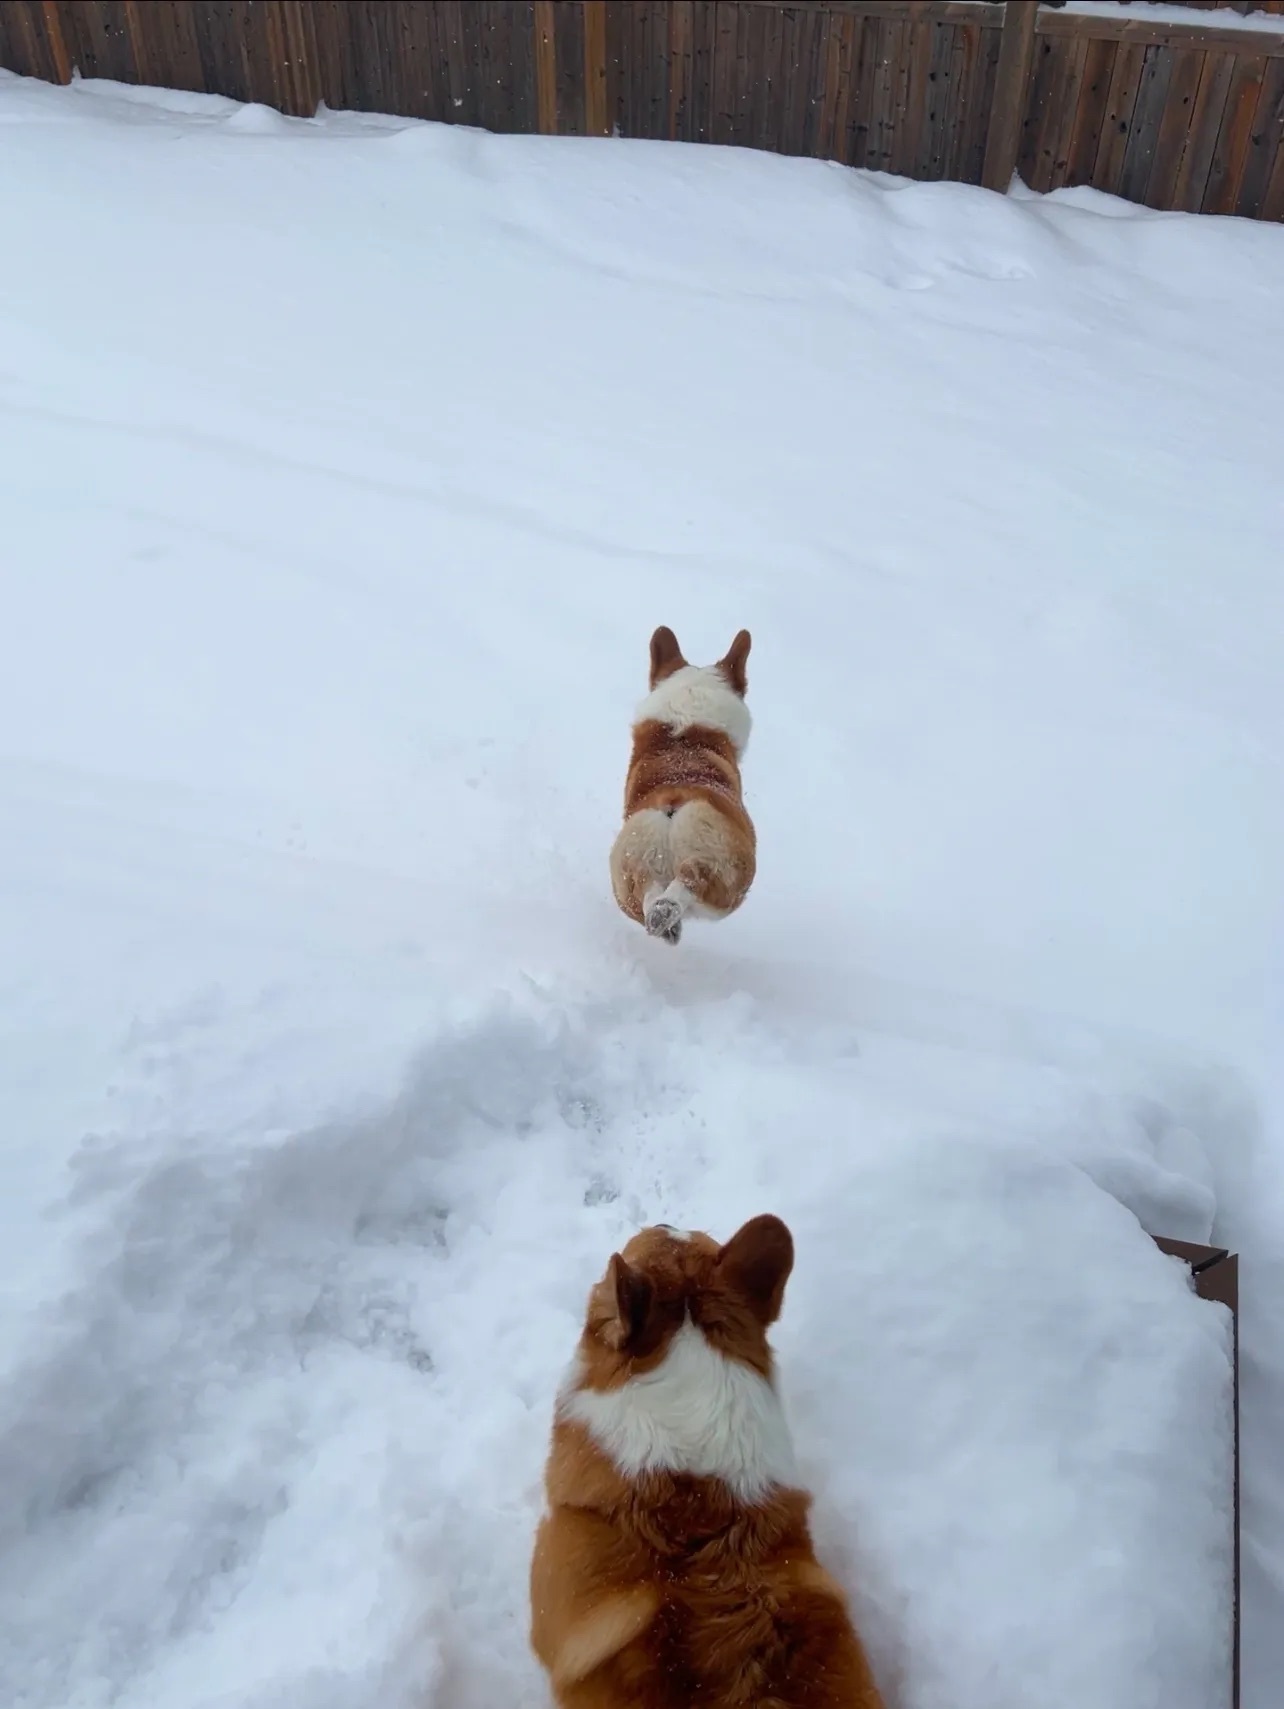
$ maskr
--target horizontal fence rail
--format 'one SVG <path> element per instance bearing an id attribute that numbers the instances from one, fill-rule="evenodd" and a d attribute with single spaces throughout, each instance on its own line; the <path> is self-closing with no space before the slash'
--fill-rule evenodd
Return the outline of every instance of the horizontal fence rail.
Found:
<path id="1" fill-rule="evenodd" d="M 319 106 L 384 112 L 509 131 L 642 137 L 735 144 L 833 160 L 920 179 L 952 179 L 1006 189 L 1015 170 L 1033 190 L 1085 184 L 1152 207 L 1284 219 L 1284 0 L 1182 0 L 1190 22 L 1128 10 L 1080 13 L 1067 6 L 962 0 L 727 0 L 235 0 L 204 4 L 194 0 L 0 0 L 0 67 L 64 83 L 74 74 L 220 94 L 311 117 Z M 1255 27 L 1238 16 L 1249 10 L 1279 15 L 1279 29 Z"/>

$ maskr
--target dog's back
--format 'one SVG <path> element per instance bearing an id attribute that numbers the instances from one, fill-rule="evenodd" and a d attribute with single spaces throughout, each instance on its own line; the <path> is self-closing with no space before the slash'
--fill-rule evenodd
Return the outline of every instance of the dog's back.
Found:
<path id="1" fill-rule="evenodd" d="M 671 629 L 659 628 L 651 640 L 651 690 L 636 715 L 625 793 L 625 818 L 610 855 L 612 886 L 619 907 L 651 934 L 676 944 L 686 914 L 719 919 L 740 906 L 756 874 L 756 832 L 743 804 L 739 764 L 751 727 L 745 699 L 750 634 L 742 630 L 723 659 L 711 667 L 692 667 L 684 658 Z"/>
<path id="2" fill-rule="evenodd" d="M 721 1249 L 707 1236 L 646 1229 L 616 1258 L 591 1297 L 584 1337 L 560 1399 L 546 1476 L 548 1503 L 532 1562 L 532 1641 L 562 1709 L 851 1709 L 882 1709 L 880 1696 L 839 1587 L 817 1562 L 809 1533 L 808 1496 L 796 1487 L 791 1445 L 774 1385 L 765 1329 L 777 1314 L 793 1251 L 787 1229 L 776 1218 L 756 1218 Z"/>

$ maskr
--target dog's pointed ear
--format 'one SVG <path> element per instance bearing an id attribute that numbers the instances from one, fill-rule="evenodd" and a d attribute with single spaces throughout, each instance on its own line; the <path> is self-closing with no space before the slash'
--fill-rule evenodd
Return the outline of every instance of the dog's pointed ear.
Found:
<path id="1" fill-rule="evenodd" d="M 718 668 L 739 697 L 744 698 L 747 690 L 747 661 L 751 646 L 751 636 L 748 630 L 742 629 L 736 636 L 726 654 L 718 663 Z"/>
<path id="2" fill-rule="evenodd" d="M 687 664 L 674 632 L 666 626 L 660 626 L 654 632 L 650 642 L 650 684 L 651 688 Z"/>
<path id="3" fill-rule="evenodd" d="M 648 1324 L 654 1301 L 654 1291 L 648 1276 L 630 1267 L 619 1253 L 612 1255 L 608 1271 L 608 1282 L 614 1296 L 617 1318 L 614 1339 L 617 1350 L 625 1351 L 640 1340 Z"/>
<path id="4" fill-rule="evenodd" d="M 779 1315 L 786 1285 L 794 1263 L 794 1245 L 789 1229 L 780 1218 L 763 1214 L 748 1221 L 721 1249 L 717 1262 L 719 1274 L 745 1301 L 764 1328 L 774 1322 Z"/>

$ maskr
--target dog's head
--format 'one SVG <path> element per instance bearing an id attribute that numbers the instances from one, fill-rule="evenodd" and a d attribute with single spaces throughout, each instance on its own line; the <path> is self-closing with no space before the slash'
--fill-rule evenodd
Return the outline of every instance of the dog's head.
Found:
<path id="1" fill-rule="evenodd" d="M 772 1370 L 767 1331 L 779 1314 L 795 1255 L 790 1231 L 778 1217 L 763 1214 L 750 1220 L 722 1246 L 705 1232 L 682 1232 L 663 1224 L 643 1229 L 612 1257 L 604 1275 L 591 1291 L 580 1351 L 583 1378 L 593 1388 L 606 1389 L 656 1368 L 663 1361 L 675 1336 L 688 1324 L 700 1333 L 711 1349 L 767 1377 Z"/>
<path id="2" fill-rule="evenodd" d="M 665 625 L 655 630 L 650 643 L 650 670 L 649 685 L 652 690 L 659 684 L 679 671 L 688 668 L 690 662 L 684 657 L 675 633 Z M 716 670 L 742 700 L 747 692 L 747 661 L 751 646 L 751 634 L 743 628 L 736 636 L 726 654 L 709 669 Z"/>

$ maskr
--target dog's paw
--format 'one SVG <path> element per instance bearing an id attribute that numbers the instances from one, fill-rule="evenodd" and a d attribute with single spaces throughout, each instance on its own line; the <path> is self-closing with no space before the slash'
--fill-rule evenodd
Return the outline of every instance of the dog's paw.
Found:
<path id="1" fill-rule="evenodd" d="M 678 903 L 662 897 L 653 904 L 647 915 L 645 925 L 647 933 L 675 945 L 680 941 L 682 926 L 682 911 Z"/>

